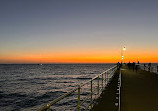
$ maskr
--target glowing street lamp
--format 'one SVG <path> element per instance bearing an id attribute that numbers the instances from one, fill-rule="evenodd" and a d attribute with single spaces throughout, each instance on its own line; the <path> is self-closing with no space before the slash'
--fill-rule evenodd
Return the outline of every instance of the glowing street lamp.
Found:
<path id="1" fill-rule="evenodd" d="M 126 47 L 122 47 L 124 48 L 121 47 L 121 65 L 122 63 L 122 61 L 124 56 L 123 55 L 123 51 L 127 50 L 126 49 Z"/>
<path id="2" fill-rule="evenodd" d="M 126 47 L 123 47 L 123 51 L 127 50 L 126 49 Z"/>

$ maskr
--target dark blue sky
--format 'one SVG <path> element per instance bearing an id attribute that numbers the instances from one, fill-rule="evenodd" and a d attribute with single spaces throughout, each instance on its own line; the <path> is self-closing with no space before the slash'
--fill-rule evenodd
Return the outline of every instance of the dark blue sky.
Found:
<path id="1" fill-rule="evenodd" d="M 158 47 L 157 43 L 158 39 L 157 34 L 158 36 L 158 1 L 154 0 L 89 0 L 1 0 L 0 3 L 0 54 L 2 58 L 8 56 L 25 55 L 29 53 L 33 55 L 43 53 L 49 53 L 68 52 L 70 51 L 75 53 L 76 50 L 82 50 L 86 51 L 91 50 L 108 50 L 110 46 L 114 50 L 119 50 L 118 46 L 126 44 L 132 50 L 151 50 L 157 51 Z"/>

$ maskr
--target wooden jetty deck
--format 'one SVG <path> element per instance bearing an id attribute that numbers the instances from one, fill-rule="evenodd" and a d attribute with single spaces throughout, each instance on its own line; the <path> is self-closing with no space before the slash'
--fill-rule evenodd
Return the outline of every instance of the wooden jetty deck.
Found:
<path id="1" fill-rule="evenodd" d="M 132 70 L 129 70 L 128 67 L 124 66 L 123 65 L 123 70 L 121 70 L 122 79 L 121 88 L 121 98 L 120 111 L 158 111 L 158 74 L 153 73 L 149 72 L 139 69 L 137 72 Z M 118 100 L 116 100 L 117 94 L 116 95 L 117 89 L 117 84 L 119 72 L 117 71 L 114 77 L 108 87 L 103 92 L 98 100 L 98 103 L 94 105 L 93 110 L 94 111 L 118 111 L 118 107 L 114 104 L 118 102 Z"/>

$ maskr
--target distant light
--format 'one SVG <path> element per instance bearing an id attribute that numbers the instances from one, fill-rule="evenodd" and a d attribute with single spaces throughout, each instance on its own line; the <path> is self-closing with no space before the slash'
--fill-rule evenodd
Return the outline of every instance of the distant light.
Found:
<path id="1" fill-rule="evenodd" d="M 123 47 L 124 52 L 126 49 L 126 47 Z"/>

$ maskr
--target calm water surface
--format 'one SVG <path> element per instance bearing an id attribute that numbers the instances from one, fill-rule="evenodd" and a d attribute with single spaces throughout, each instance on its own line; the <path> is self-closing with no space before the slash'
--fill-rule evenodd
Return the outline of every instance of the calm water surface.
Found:
<path id="1" fill-rule="evenodd" d="M 93 77 L 111 67 L 115 65 L 113 64 L 45 64 L 43 65 L 28 64 L 24 65 L 0 65 L 0 111 L 25 111 L 36 110 L 43 105 L 65 93 L 71 90 L 77 86 L 77 84 L 79 84 L 89 80 Z M 68 99 L 67 98 L 67 103 L 64 103 L 66 109 L 67 106 L 75 107 L 73 101 Z"/>

